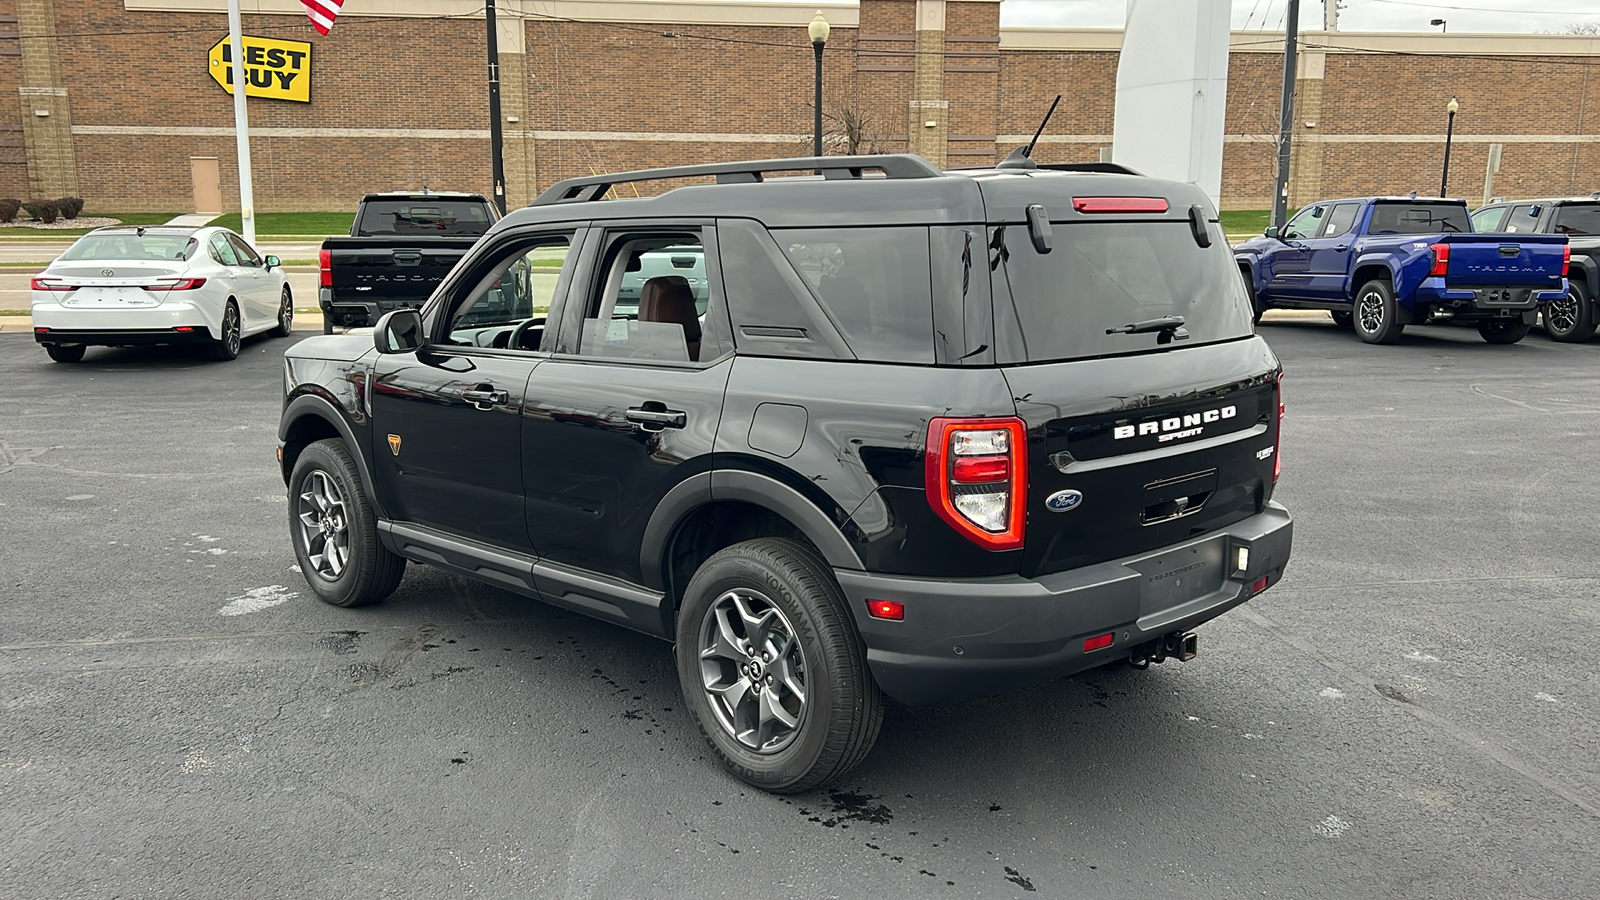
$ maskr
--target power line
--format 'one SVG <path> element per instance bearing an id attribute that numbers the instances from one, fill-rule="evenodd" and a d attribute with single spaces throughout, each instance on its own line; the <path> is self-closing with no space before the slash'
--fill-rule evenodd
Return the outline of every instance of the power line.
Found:
<path id="1" fill-rule="evenodd" d="M 1577 10 L 1552 10 L 1528 8 L 1516 9 L 1455 5 L 1451 4 L 1420 2 L 1416 0 L 1370 0 L 1373 2 L 1394 5 L 1473 12 L 1493 12 L 1519 14 L 1537 14 L 1571 16 L 1593 16 L 1592 12 L 1587 13 Z"/>

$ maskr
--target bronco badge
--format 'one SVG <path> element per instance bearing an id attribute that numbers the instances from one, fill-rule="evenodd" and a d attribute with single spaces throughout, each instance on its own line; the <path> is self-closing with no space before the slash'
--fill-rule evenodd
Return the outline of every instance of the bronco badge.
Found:
<path id="1" fill-rule="evenodd" d="M 1051 512 L 1065 512 L 1074 509 L 1082 502 L 1083 496 L 1080 491 L 1068 489 L 1055 492 L 1046 498 L 1045 505 Z"/>

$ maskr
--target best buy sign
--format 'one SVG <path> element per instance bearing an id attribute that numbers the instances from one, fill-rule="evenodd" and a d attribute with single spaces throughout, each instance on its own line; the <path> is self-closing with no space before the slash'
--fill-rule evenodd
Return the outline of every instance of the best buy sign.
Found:
<path id="1" fill-rule="evenodd" d="M 310 102 L 311 43 L 281 40 L 260 37 L 242 36 L 246 83 L 246 96 Z M 209 50 L 209 70 L 211 77 L 229 93 L 233 94 L 233 72 L 230 40 L 225 36 Z"/>

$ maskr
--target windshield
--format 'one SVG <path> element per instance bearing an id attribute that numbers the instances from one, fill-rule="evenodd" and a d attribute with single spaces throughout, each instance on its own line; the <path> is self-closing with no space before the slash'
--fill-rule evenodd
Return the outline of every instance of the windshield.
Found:
<path id="1" fill-rule="evenodd" d="M 1063 360 L 1142 351 L 1164 346 L 1187 347 L 1251 335 L 1252 319 L 1242 280 L 1224 240 L 1214 240 L 1208 249 L 1198 246 L 1188 221 L 1056 223 L 1054 249 L 1046 255 L 1036 252 L 1025 225 L 999 226 L 990 229 L 990 265 L 994 271 L 996 332 L 1010 345 L 1005 350 L 1027 361 Z M 1169 316 L 1184 318 L 1175 342 L 1163 344 L 1159 330 L 1125 334 L 1119 329 Z"/>
<path id="2" fill-rule="evenodd" d="M 1471 231 L 1466 207 L 1462 205 L 1420 203 L 1416 204 L 1379 202 L 1374 204 L 1367 233 L 1372 235 L 1389 234 L 1403 235 L 1451 233 L 1466 233 Z"/>
<path id="3" fill-rule="evenodd" d="M 1553 233 L 1573 235 L 1600 235 L 1600 204 L 1568 204 L 1557 207 L 1553 228 Z"/>
<path id="4" fill-rule="evenodd" d="M 57 259 L 65 260 L 187 260 L 197 245 L 191 235 L 180 233 L 148 233 L 142 236 L 134 232 L 85 235 Z"/>
<path id="5" fill-rule="evenodd" d="M 488 204 L 482 200 L 444 199 L 380 200 L 367 201 L 362 207 L 357 236 L 396 235 L 481 235 L 487 231 L 491 223 Z"/>

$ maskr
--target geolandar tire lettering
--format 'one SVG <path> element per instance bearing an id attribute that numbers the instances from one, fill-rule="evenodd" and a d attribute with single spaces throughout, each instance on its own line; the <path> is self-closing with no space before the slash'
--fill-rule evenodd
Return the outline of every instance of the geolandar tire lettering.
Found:
<path id="1" fill-rule="evenodd" d="M 404 574 L 405 560 L 382 547 L 376 529 L 376 516 L 363 488 L 354 462 L 342 439 L 324 439 L 308 445 L 296 460 L 289 481 L 289 526 L 296 559 L 309 586 L 324 601 L 335 606 L 350 607 L 379 602 L 394 591 Z"/>
<path id="2" fill-rule="evenodd" d="M 864 646 L 843 595 L 827 567 L 809 547 L 791 540 L 761 539 L 735 544 L 711 556 L 690 579 L 678 617 L 676 655 L 680 682 L 690 713 L 727 770 L 751 785 L 781 794 L 805 791 L 841 776 L 863 760 L 876 738 L 882 720 L 882 699 L 866 665 Z"/>

